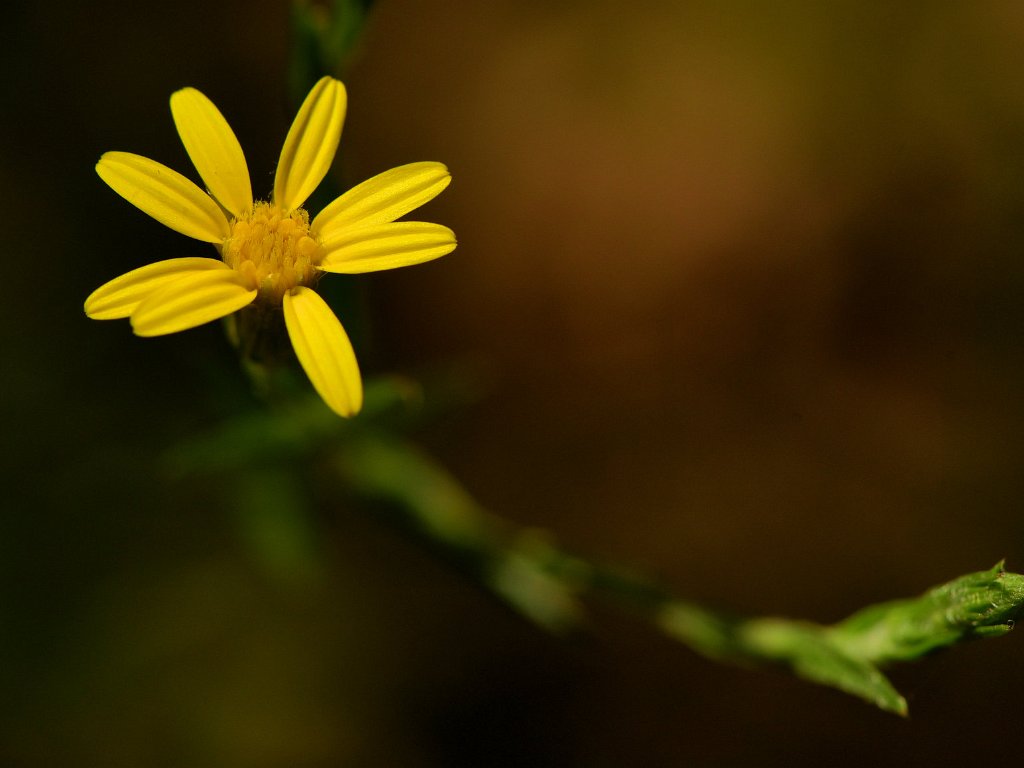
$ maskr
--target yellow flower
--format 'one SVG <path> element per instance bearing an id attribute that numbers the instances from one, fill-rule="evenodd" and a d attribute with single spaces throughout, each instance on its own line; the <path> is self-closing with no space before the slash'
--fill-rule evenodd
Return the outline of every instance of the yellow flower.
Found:
<path id="1" fill-rule="evenodd" d="M 94 319 L 128 318 L 138 336 L 157 336 L 189 329 L 249 307 L 283 308 L 285 325 L 300 364 L 327 405 L 341 416 L 353 416 L 362 406 L 362 385 L 354 351 L 340 322 L 313 287 L 323 272 L 358 273 L 389 269 L 424 262 L 447 254 L 457 246 L 453 231 L 439 224 L 395 220 L 440 194 L 451 181 L 446 166 L 435 162 L 412 163 L 379 174 L 338 197 L 311 220 L 302 205 L 328 173 L 340 139 L 347 99 L 343 83 L 325 76 L 310 91 L 289 130 L 279 160 L 270 202 L 254 202 L 247 165 L 239 142 L 221 113 L 207 97 L 191 87 L 175 92 L 169 102 L 180 137 L 208 192 L 168 167 L 144 157 L 126 152 L 105 152 L 95 168 L 102 179 L 122 197 L 169 228 L 215 246 L 221 259 L 193 257 L 164 260 L 133 270 L 101 286 L 85 300 L 85 314 Z"/>

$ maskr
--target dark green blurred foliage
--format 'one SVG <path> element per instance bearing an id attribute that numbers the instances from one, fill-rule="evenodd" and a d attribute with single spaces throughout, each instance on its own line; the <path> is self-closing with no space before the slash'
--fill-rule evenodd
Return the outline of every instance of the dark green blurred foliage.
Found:
<path id="1" fill-rule="evenodd" d="M 527 527 L 553 529 L 566 550 L 639 566 L 682 595 L 743 613 L 800 616 L 828 625 L 858 610 L 1004 557 L 1018 571 L 1022 544 L 1024 213 L 1024 20 L 1017 2 L 886 3 L 544 2 L 379 2 L 346 74 L 351 103 L 341 149 L 339 188 L 406 161 L 436 158 L 451 166 L 455 182 L 430 212 L 458 233 L 461 248 L 435 265 L 365 278 L 364 304 L 331 297 L 347 327 L 373 326 L 357 347 L 365 371 L 414 375 L 452 358 L 482 363 L 492 383 L 486 399 L 436 419 L 404 414 L 416 440 L 484 505 Z M 98 181 L 91 166 L 104 150 L 136 151 L 186 171 L 166 97 L 184 84 L 202 88 L 230 118 L 263 194 L 294 109 L 289 8 L 283 3 L 178 3 L 175 8 L 126 2 L 11 4 L 1 25 L 5 293 L 0 306 L 0 406 L 5 499 L 0 517 L 0 762 L 12 765 L 765 765 L 770 766 L 968 764 L 1015 729 L 1024 674 L 1017 635 L 892 670 L 914 713 L 906 721 L 785 676 L 713 665 L 597 601 L 598 634 L 569 644 L 539 632 L 430 553 L 346 502 L 325 503 L 323 465 L 311 460 L 301 489 L 272 476 L 250 479 L 245 491 L 268 503 L 245 534 L 232 487 L 206 475 L 172 476 L 164 460 L 171 448 L 262 408 L 217 326 L 162 340 L 135 340 L 124 325 L 87 322 L 80 303 L 101 282 L 141 264 L 200 251 L 131 209 Z M 526 542 L 533 562 L 550 563 L 544 540 Z M 282 496 L 313 501 L 283 510 Z"/>
<path id="2" fill-rule="evenodd" d="M 309 0 L 299 0 L 291 3 L 291 50 L 289 74 L 289 91 L 294 102 L 299 104 L 315 82 L 325 74 L 345 79 L 351 59 L 356 52 L 373 0 L 328 0 L 324 2 Z"/>

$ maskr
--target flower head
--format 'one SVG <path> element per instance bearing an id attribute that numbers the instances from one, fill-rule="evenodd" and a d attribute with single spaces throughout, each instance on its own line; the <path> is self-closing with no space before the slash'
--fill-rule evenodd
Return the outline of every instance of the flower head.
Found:
<path id="1" fill-rule="evenodd" d="M 283 308 L 284 321 L 298 360 L 325 403 L 341 416 L 355 415 L 362 405 L 362 385 L 354 351 L 340 322 L 313 288 L 323 272 L 361 273 L 412 265 L 443 256 L 456 248 L 454 233 L 444 225 L 395 220 L 437 196 L 451 182 L 447 167 L 437 162 L 418 162 L 388 170 L 348 190 L 311 219 L 302 206 L 328 173 L 340 139 L 347 99 L 343 83 L 327 76 L 315 85 L 302 105 L 284 141 L 270 201 L 255 201 L 242 148 L 226 120 L 207 97 L 191 87 L 175 92 L 169 102 L 179 135 L 207 191 L 173 170 L 148 158 L 125 152 L 105 152 L 95 168 L 102 179 L 122 197 L 166 226 L 190 237 L 213 244 L 221 258 L 184 257 L 156 262 L 122 275 L 98 288 L 85 301 L 85 314 L 94 319 L 128 318 L 137 336 L 158 336 L 188 329 L 248 308 Z"/>

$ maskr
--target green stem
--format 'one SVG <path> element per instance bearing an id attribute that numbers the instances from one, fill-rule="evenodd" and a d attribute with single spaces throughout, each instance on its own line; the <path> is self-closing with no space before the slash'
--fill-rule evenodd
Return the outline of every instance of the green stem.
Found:
<path id="1" fill-rule="evenodd" d="M 401 524 L 462 565 L 511 607 L 545 628 L 562 634 L 578 627 L 584 618 L 583 599 L 601 596 L 626 605 L 667 634 L 708 658 L 743 665 L 776 665 L 786 667 L 800 677 L 854 694 L 885 710 L 905 716 L 907 704 L 879 669 L 883 664 L 914 659 L 939 648 L 971 639 L 1004 635 L 1024 609 L 1024 576 L 1004 572 L 1001 562 L 990 570 L 964 576 L 931 590 L 920 597 L 872 606 L 833 626 L 773 617 L 741 619 L 675 597 L 667 588 L 639 574 L 590 562 L 561 550 L 547 533 L 533 529 L 518 529 L 481 508 L 452 477 L 415 448 L 392 437 L 371 431 L 346 444 L 336 463 L 347 486 L 365 499 L 384 504 Z"/>

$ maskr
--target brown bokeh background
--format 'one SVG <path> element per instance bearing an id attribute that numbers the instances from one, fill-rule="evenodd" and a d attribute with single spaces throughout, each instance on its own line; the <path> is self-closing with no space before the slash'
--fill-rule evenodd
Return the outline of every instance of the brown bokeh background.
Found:
<path id="1" fill-rule="evenodd" d="M 457 230 L 459 250 L 435 264 L 362 278 L 368 329 L 358 351 L 366 373 L 472 371 L 482 397 L 428 425 L 418 436 L 485 505 L 521 524 L 549 529 L 571 550 L 655 572 L 679 593 L 738 611 L 836 620 L 868 602 L 906 595 L 1001 559 L 1024 571 L 1024 405 L 1024 10 L 1018 2 L 881 3 L 467 0 L 380 0 L 348 79 L 350 105 L 337 171 L 353 181 L 414 159 L 446 161 L 455 183 L 421 215 Z M 87 322 L 80 303 L 102 281 L 145 262 L 203 251 L 132 210 L 97 179 L 91 166 L 105 149 L 135 150 L 183 170 L 190 167 L 172 127 L 166 96 L 187 83 L 203 89 L 228 116 L 246 150 L 257 191 L 265 191 L 292 111 L 286 97 L 287 5 L 268 2 L 123 2 L 12 4 L 4 16 L 0 186 L 5 202 L 5 298 L 1 305 L 4 512 L 0 518 L 0 756 L 5 765 L 215 766 L 774 766 L 956 764 L 1013 754 L 1024 668 L 1020 636 L 975 645 L 894 671 L 913 713 L 907 722 L 777 673 L 732 670 L 697 658 L 616 609 L 597 605 L 592 637 L 567 643 L 540 634 L 393 529 L 347 510 L 323 510 L 317 575 L 288 587 L 269 578 L 252 559 L 212 487 L 167 481 L 156 469 L 163 448 L 243 407 L 246 387 L 216 326 L 158 340 L 134 340 L 125 324 Z"/>

